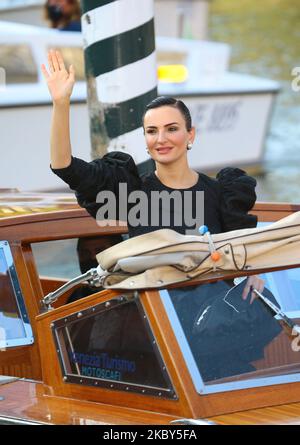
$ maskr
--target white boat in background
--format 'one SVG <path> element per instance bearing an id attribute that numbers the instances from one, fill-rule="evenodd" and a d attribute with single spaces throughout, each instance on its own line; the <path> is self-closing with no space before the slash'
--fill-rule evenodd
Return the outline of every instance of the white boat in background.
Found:
<path id="1" fill-rule="evenodd" d="M 183 38 L 187 32 L 191 38 L 203 40 L 207 39 L 208 31 L 208 23 L 209 11 L 211 0 L 153 0 L 154 13 L 155 17 L 155 28 L 158 35 Z M 44 27 L 49 25 L 45 19 L 44 8 L 45 0 L 1 0 L 0 5 L 0 20 L 20 23 Z"/>
<path id="2" fill-rule="evenodd" d="M 49 138 L 52 106 L 47 88 L 40 71 L 40 65 L 46 61 L 46 53 L 49 48 L 60 48 L 67 63 L 75 63 L 77 80 L 72 97 L 71 128 L 73 155 L 90 160 L 90 141 L 82 49 L 83 44 L 81 33 L 62 32 L 56 30 L 8 22 L 0 22 L 0 64 L 6 73 L 6 85 L 0 88 L 1 173 L 0 187 L 10 188 L 15 187 L 23 191 L 61 189 L 63 183 L 49 170 Z M 193 168 L 204 171 L 214 171 L 224 166 L 235 165 L 249 169 L 261 165 L 264 154 L 264 144 L 275 97 L 279 90 L 279 84 L 273 81 L 228 71 L 230 52 L 230 47 L 226 44 L 194 40 L 188 40 L 166 37 L 157 37 L 156 42 L 158 66 L 178 64 L 185 68 L 186 77 L 179 81 L 173 78 L 174 71 L 158 70 L 162 73 L 158 85 L 159 95 L 170 95 L 184 100 L 191 110 L 198 136 L 189 155 Z M 138 163 L 145 161 L 147 157 L 141 129 L 133 146 L 124 146 L 124 150 L 129 152 Z"/>

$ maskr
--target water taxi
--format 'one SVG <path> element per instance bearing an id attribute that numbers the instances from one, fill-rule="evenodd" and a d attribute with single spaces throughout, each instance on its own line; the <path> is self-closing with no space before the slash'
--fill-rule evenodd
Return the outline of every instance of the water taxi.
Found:
<path id="1" fill-rule="evenodd" d="M 28 211 L 12 215 L 1 213 L 0 225 L 0 424 L 122 425 L 227 424 L 296 424 L 300 418 L 300 345 L 298 332 L 290 329 L 300 321 L 300 258 L 294 253 L 282 264 L 228 271 L 219 270 L 209 276 L 196 274 L 187 281 L 135 289 L 118 289 L 97 287 L 92 281 L 78 283 L 57 294 L 57 289 L 67 284 L 75 274 L 75 268 L 66 273 L 65 265 L 87 263 L 87 253 L 98 253 L 115 243 L 118 238 L 126 236 L 126 226 L 117 223 L 101 227 L 87 213 L 73 202 L 74 208 L 46 209 L 30 207 Z M 251 304 L 230 298 L 231 280 L 260 272 L 265 280 L 267 289 L 280 313 L 274 314 L 258 298 Z M 259 227 L 264 228 L 286 217 L 298 216 L 300 205 L 267 203 L 257 203 L 252 211 L 258 216 Z M 281 242 L 285 246 L 293 246 L 299 236 L 294 233 L 288 242 Z M 213 294 L 207 295 L 208 287 L 214 289 Z M 218 304 L 224 305 L 221 312 L 216 310 Z M 73 251 L 65 247 L 71 241 Z M 77 240 L 81 240 L 81 255 Z M 229 289 L 224 295 L 224 284 Z"/>

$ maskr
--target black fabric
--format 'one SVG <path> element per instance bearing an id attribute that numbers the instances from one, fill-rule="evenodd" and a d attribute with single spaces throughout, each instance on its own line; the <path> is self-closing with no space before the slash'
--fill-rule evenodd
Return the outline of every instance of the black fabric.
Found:
<path id="1" fill-rule="evenodd" d="M 223 231 L 221 211 L 221 199 L 220 192 L 217 181 L 205 175 L 200 173 L 198 181 L 193 187 L 186 189 L 176 190 L 181 196 L 183 207 L 184 209 L 185 197 L 185 192 L 189 190 L 192 194 L 192 205 L 189 211 L 193 219 L 195 218 L 196 198 L 197 200 L 196 191 L 204 191 L 204 218 L 200 225 L 205 224 L 208 226 L 211 233 L 218 233 Z M 141 226 L 130 228 L 129 232 L 131 236 L 135 236 L 147 233 L 158 229 L 167 228 L 174 230 L 182 234 L 186 234 L 186 230 L 193 230 L 196 225 L 190 225 L 185 220 L 182 214 L 182 225 L 180 226 L 176 225 L 176 212 L 179 210 L 175 208 L 173 201 L 170 201 L 170 209 L 164 209 L 161 201 L 158 209 L 159 213 L 159 226 L 152 226 L 150 223 L 148 227 Z M 175 190 L 166 186 L 160 182 L 154 172 L 142 177 L 141 190 L 145 192 L 148 198 L 149 207 L 148 208 L 148 214 L 152 216 L 152 211 L 150 207 L 150 196 L 152 192 L 156 191 L 160 193 L 166 190 L 172 194 Z M 162 217 L 164 210 L 170 214 L 170 224 L 162 224 Z"/>
<path id="2" fill-rule="evenodd" d="M 242 293 L 247 280 L 245 280 L 237 286 L 233 286 L 224 281 L 197 286 L 168 290 L 189 344 L 204 381 L 208 381 L 255 371 L 255 367 L 250 363 L 264 357 L 264 349 L 283 329 L 268 306 L 259 299 L 250 304 L 250 292 L 246 301 L 242 297 Z M 280 306 L 273 295 L 266 287 L 262 293 L 276 305 Z"/>
<path id="3" fill-rule="evenodd" d="M 247 212 L 254 206 L 256 199 L 255 186 L 256 188 L 256 180 L 246 174 L 246 172 L 240 169 L 227 167 L 221 170 L 216 177 L 219 183 L 221 191 L 221 197 L 222 219 L 223 223 L 226 227 L 226 231 L 229 231 L 242 228 L 255 227 L 257 223 L 257 218 L 253 215 L 249 215 Z"/>
<path id="4" fill-rule="evenodd" d="M 75 289 L 66 302 L 67 304 L 88 296 L 101 291 L 104 288 L 100 287 L 96 288 L 91 286 L 82 286 L 79 288 Z"/>
<path id="5" fill-rule="evenodd" d="M 72 157 L 71 163 L 68 167 L 60 169 L 50 169 L 74 190 L 78 202 L 81 207 L 85 208 L 92 217 L 96 218 L 97 212 L 101 204 L 96 202 L 97 196 L 100 191 L 107 190 L 114 192 L 117 198 L 119 197 L 119 183 L 126 183 L 128 186 L 128 192 L 139 189 L 140 185 L 140 180 L 136 166 L 131 156 L 120 152 L 113 152 L 104 156 L 103 158 L 88 162 L 78 158 Z"/>
<path id="6" fill-rule="evenodd" d="M 69 167 L 61 169 L 52 169 L 52 171 L 71 187 L 75 192 L 79 205 L 85 208 L 95 219 L 100 205 L 96 200 L 97 194 L 101 191 L 108 190 L 113 192 L 118 200 L 119 196 L 119 183 L 126 183 L 128 196 L 132 191 L 143 190 L 149 198 L 152 191 L 174 190 L 163 185 L 153 173 L 140 177 L 136 166 L 131 156 L 121 152 L 112 152 L 99 159 L 89 162 L 73 157 Z M 203 223 L 207 225 L 211 233 L 218 233 L 238 229 L 256 226 L 257 218 L 247 213 L 252 207 L 256 199 L 255 190 L 256 181 L 240 169 L 232 168 L 227 168 L 218 172 L 217 179 L 213 179 L 199 172 L 199 179 L 196 185 L 190 189 L 180 190 L 181 195 L 185 190 L 191 190 L 193 194 L 193 205 L 195 205 L 195 191 L 204 191 L 204 218 Z M 128 223 L 130 237 L 139 235 L 166 227 L 162 225 L 156 226 L 150 225 L 133 227 Z M 170 207 L 170 223 L 167 227 L 184 234 L 193 228 L 185 225 L 177 226 L 173 223 L 176 209 Z M 149 213 L 149 223 L 152 217 Z"/>

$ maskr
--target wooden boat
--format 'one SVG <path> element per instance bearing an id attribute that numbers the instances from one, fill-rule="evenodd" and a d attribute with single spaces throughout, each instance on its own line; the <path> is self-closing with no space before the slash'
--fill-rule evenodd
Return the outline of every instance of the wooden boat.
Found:
<path id="1" fill-rule="evenodd" d="M 168 297 L 170 290 L 142 290 L 136 293 L 103 289 L 68 304 L 71 290 L 62 295 L 53 305 L 53 310 L 46 310 L 41 301 L 46 294 L 55 290 L 67 280 L 53 276 L 41 276 L 34 252 L 34 244 L 97 236 L 104 240 L 114 234 L 126 234 L 126 227 L 113 225 L 100 228 L 84 209 L 75 208 L 45 212 L 30 212 L 0 219 L 1 242 L 0 247 L 0 325 L 2 329 L 0 333 L 0 424 L 107 424 L 146 424 L 195 423 L 200 419 L 218 424 L 284 424 L 300 423 L 300 360 L 297 339 L 284 329 L 264 346 L 262 357 L 251 362 L 253 370 L 208 381 L 201 380 L 201 369 L 196 362 Z M 268 284 L 281 305 L 295 322 L 299 317 L 299 300 L 293 298 L 299 290 L 299 261 L 293 268 L 269 272 Z M 278 220 L 300 209 L 300 205 L 257 203 L 254 209 L 261 224 Z M 48 256 L 55 264 L 60 262 L 59 252 L 48 249 Z M 85 338 L 91 327 L 97 329 L 91 338 L 96 339 L 96 346 Z M 184 285 L 187 292 L 200 282 L 196 279 Z"/>
<path id="2" fill-rule="evenodd" d="M 4 189 L 0 188 L 0 218 L 24 215 L 34 213 L 42 213 L 67 209 L 78 208 L 77 202 L 74 196 L 69 193 L 43 193 L 21 192 L 17 189 Z"/>

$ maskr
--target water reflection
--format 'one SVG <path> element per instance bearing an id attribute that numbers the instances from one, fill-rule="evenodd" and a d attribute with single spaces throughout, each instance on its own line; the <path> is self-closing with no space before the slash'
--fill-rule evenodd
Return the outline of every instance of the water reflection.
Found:
<path id="1" fill-rule="evenodd" d="M 291 72 L 293 68 L 300 65 L 299 55 L 300 17 L 299 0 L 265 0 L 261 2 L 250 0 L 214 0 L 211 5 L 210 28 L 210 39 L 229 43 L 232 47 L 231 70 L 256 75 L 277 80 L 281 83 L 282 90 L 277 99 L 271 123 L 271 128 L 266 144 L 265 168 L 266 172 L 265 176 L 258 178 L 258 199 L 263 200 L 300 202 L 300 128 L 299 124 L 300 116 L 300 92 L 293 91 L 291 84 L 293 79 Z"/>

